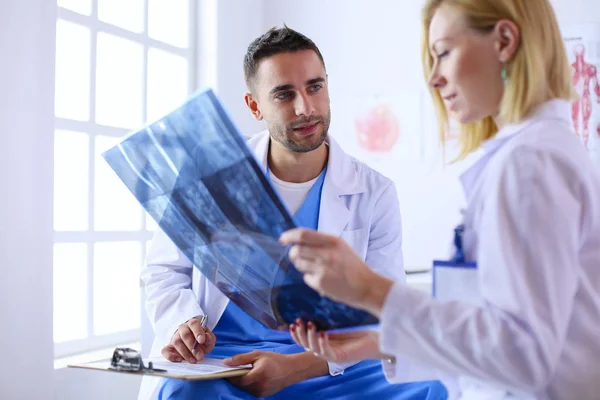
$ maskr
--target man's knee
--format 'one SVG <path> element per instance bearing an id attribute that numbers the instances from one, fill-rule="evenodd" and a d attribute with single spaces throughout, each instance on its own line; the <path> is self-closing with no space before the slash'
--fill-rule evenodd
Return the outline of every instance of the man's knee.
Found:
<path id="1" fill-rule="evenodd" d="M 158 400 L 182 400 L 205 399 L 227 398 L 222 396 L 226 396 L 231 389 L 231 385 L 226 381 L 221 379 L 217 380 L 197 381 L 188 381 L 173 379 L 167 379 L 162 385 L 158 396 Z"/>

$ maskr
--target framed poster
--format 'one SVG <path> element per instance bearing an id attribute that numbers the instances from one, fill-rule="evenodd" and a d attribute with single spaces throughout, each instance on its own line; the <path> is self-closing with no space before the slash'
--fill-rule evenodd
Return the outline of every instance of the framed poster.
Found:
<path id="1" fill-rule="evenodd" d="M 579 98 L 572 104 L 572 117 L 575 131 L 588 150 L 594 164 L 600 168 L 600 24 L 587 23 L 566 26 L 563 33 L 566 49 L 572 69 L 572 79 Z"/>

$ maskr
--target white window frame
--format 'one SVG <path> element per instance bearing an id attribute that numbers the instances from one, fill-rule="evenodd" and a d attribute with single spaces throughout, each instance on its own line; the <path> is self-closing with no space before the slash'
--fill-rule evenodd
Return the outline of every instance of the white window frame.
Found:
<path id="1" fill-rule="evenodd" d="M 57 19 L 73 23 L 89 28 L 91 33 L 90 52 L 90 89 L 89 120 L 85 122 L 55 117 L 55 130 L 63 130 L 79 132 L 88 135 L 89 149 L 88 228 L 84 231 L 54 231 L 54 243 L 85 243 L 87 247 L 87 328 L 88 336 L 84 339 L 55 343 L 54 348 L 55 359 L 139 341 L 140 337 L 140 328 L 106 335 L 94 335 L 93 323 L 94 319 L 93 265 L 94 259 L 94 244 L 102 242 L 132 242 L 141 243 L 141 261 L 146 257 L 146 243 L 152 238 L 153 232 L 146 229 L 146 212 L 140 207 L 142 218 L 142 225 L 138 231 L 119 232 L 115 231 L 94 231 L 94 212 L 95 138 L 100 135 L 121 138 L 131 130 L 102 125 L 95 122 L 96 97 L 96 69 L 97 35 L 102 32 L 133 41 L 143 45 L 143 76 L 142 117 L 145 122 L 147 114 L 147 100 L 148 50 L 153 47 L 188 59 L 188 93 L 192 93 L 197 88 L 198 46 L 198 1 L 188 0 L 189 22 L 188 47 L 184 49 L 148 37 L 148 0 L 144 0 L 144 29 L 142 33 L 136 33 L 104 22 L 98 19 L 98 0 L 92 0 L 92 10 L 90 16 L 79 14 L 70 10 L 58 7 Z M 144 324 L 145 313 L 142 313 L 141 324 Z"/>

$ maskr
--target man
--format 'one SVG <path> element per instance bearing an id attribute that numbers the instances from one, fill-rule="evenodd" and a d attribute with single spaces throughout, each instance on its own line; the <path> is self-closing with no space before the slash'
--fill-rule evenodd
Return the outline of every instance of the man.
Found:
<path id="1" fill-rule="evenodd" d="M 244 100 L 256 119 L 265 121 L 269 130 L 250 139 L 248 143 L 261 166 L 299 225 L 340 236 L 374 269 L 399 281 L 405 281 L 401 252 L 401 222 L 396 190 L 391 181 L 344 153 L 328 133 L 330 122 L 330 104 L 324 60 L 313 41 L 286 27 L 270 30 L 250 44 L 243 64 L 248 91 Z M 308 393 L 318 398 L 357 398 L 378 396 L 388 399 L 445 399 L 445 389 L 438 382 L 400 385 L 388 385 L 379 362 L 368 361 L 353 365 L 339 365 L 327 362 L 294 344 L 289 333 L 270 330 L 246 314 L 203 277 L 162 232 L 157 231 L 142 277 L 145 283 L 148 298 L 146 306 L 157 336 L 151 355 L 161 354 L 172 362 L 185 361 L 193 363 L 205 356 L 228 359 L 228 365 L 252 364 L 252 370 L 245 376 L 223 380 L 189 382 L 166 380 L 155 393 L 160 399 L 231 398 L 251 399 L 264 397 L 280 399 L 306 398 Z M 202 328 L 200 316 L 208 316 L 208 327 Z"/>

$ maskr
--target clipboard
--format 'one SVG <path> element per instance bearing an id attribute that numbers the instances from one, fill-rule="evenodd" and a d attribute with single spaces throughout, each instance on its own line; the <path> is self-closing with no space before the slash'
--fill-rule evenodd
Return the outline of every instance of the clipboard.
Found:
<path id="1" fill-rule="evenodd" d="M 212 380 L 242 376 L 248 373 L 251 369 L 251 365 L 246 365 L 238 367 L 228 367 L 222 364 L 222 359 L 206 358 L 196 364 L 190 364 L 186 362 L 174 363 L 160 357 L 147 359 L 149 365 L 145 366 L 141 356 L 138 351 L 128 348 L 118 348 L 114 351 L 112 359 L 108 359 L 84 363 L 70 364 L 68 368 L 74 368 L 121 373 L 152 376 L 192 381 L 201 380 Z"/>
<path id="2" fill-rule="evenodd" d="M 453 258 L 449 260 L 434 260 L 433 265 L 433 276 L 432 295 L 436 298 L 445 301 L 466 301 L 478 305 L 481 301 L 481 296 L 479 286 L 479 275 L 476 261 L 466 259 L 463 243 L 463 238 L 465 231 L 465 227 L 462 223 L 454 229 L 454 240 L 455 254 Z"/>

